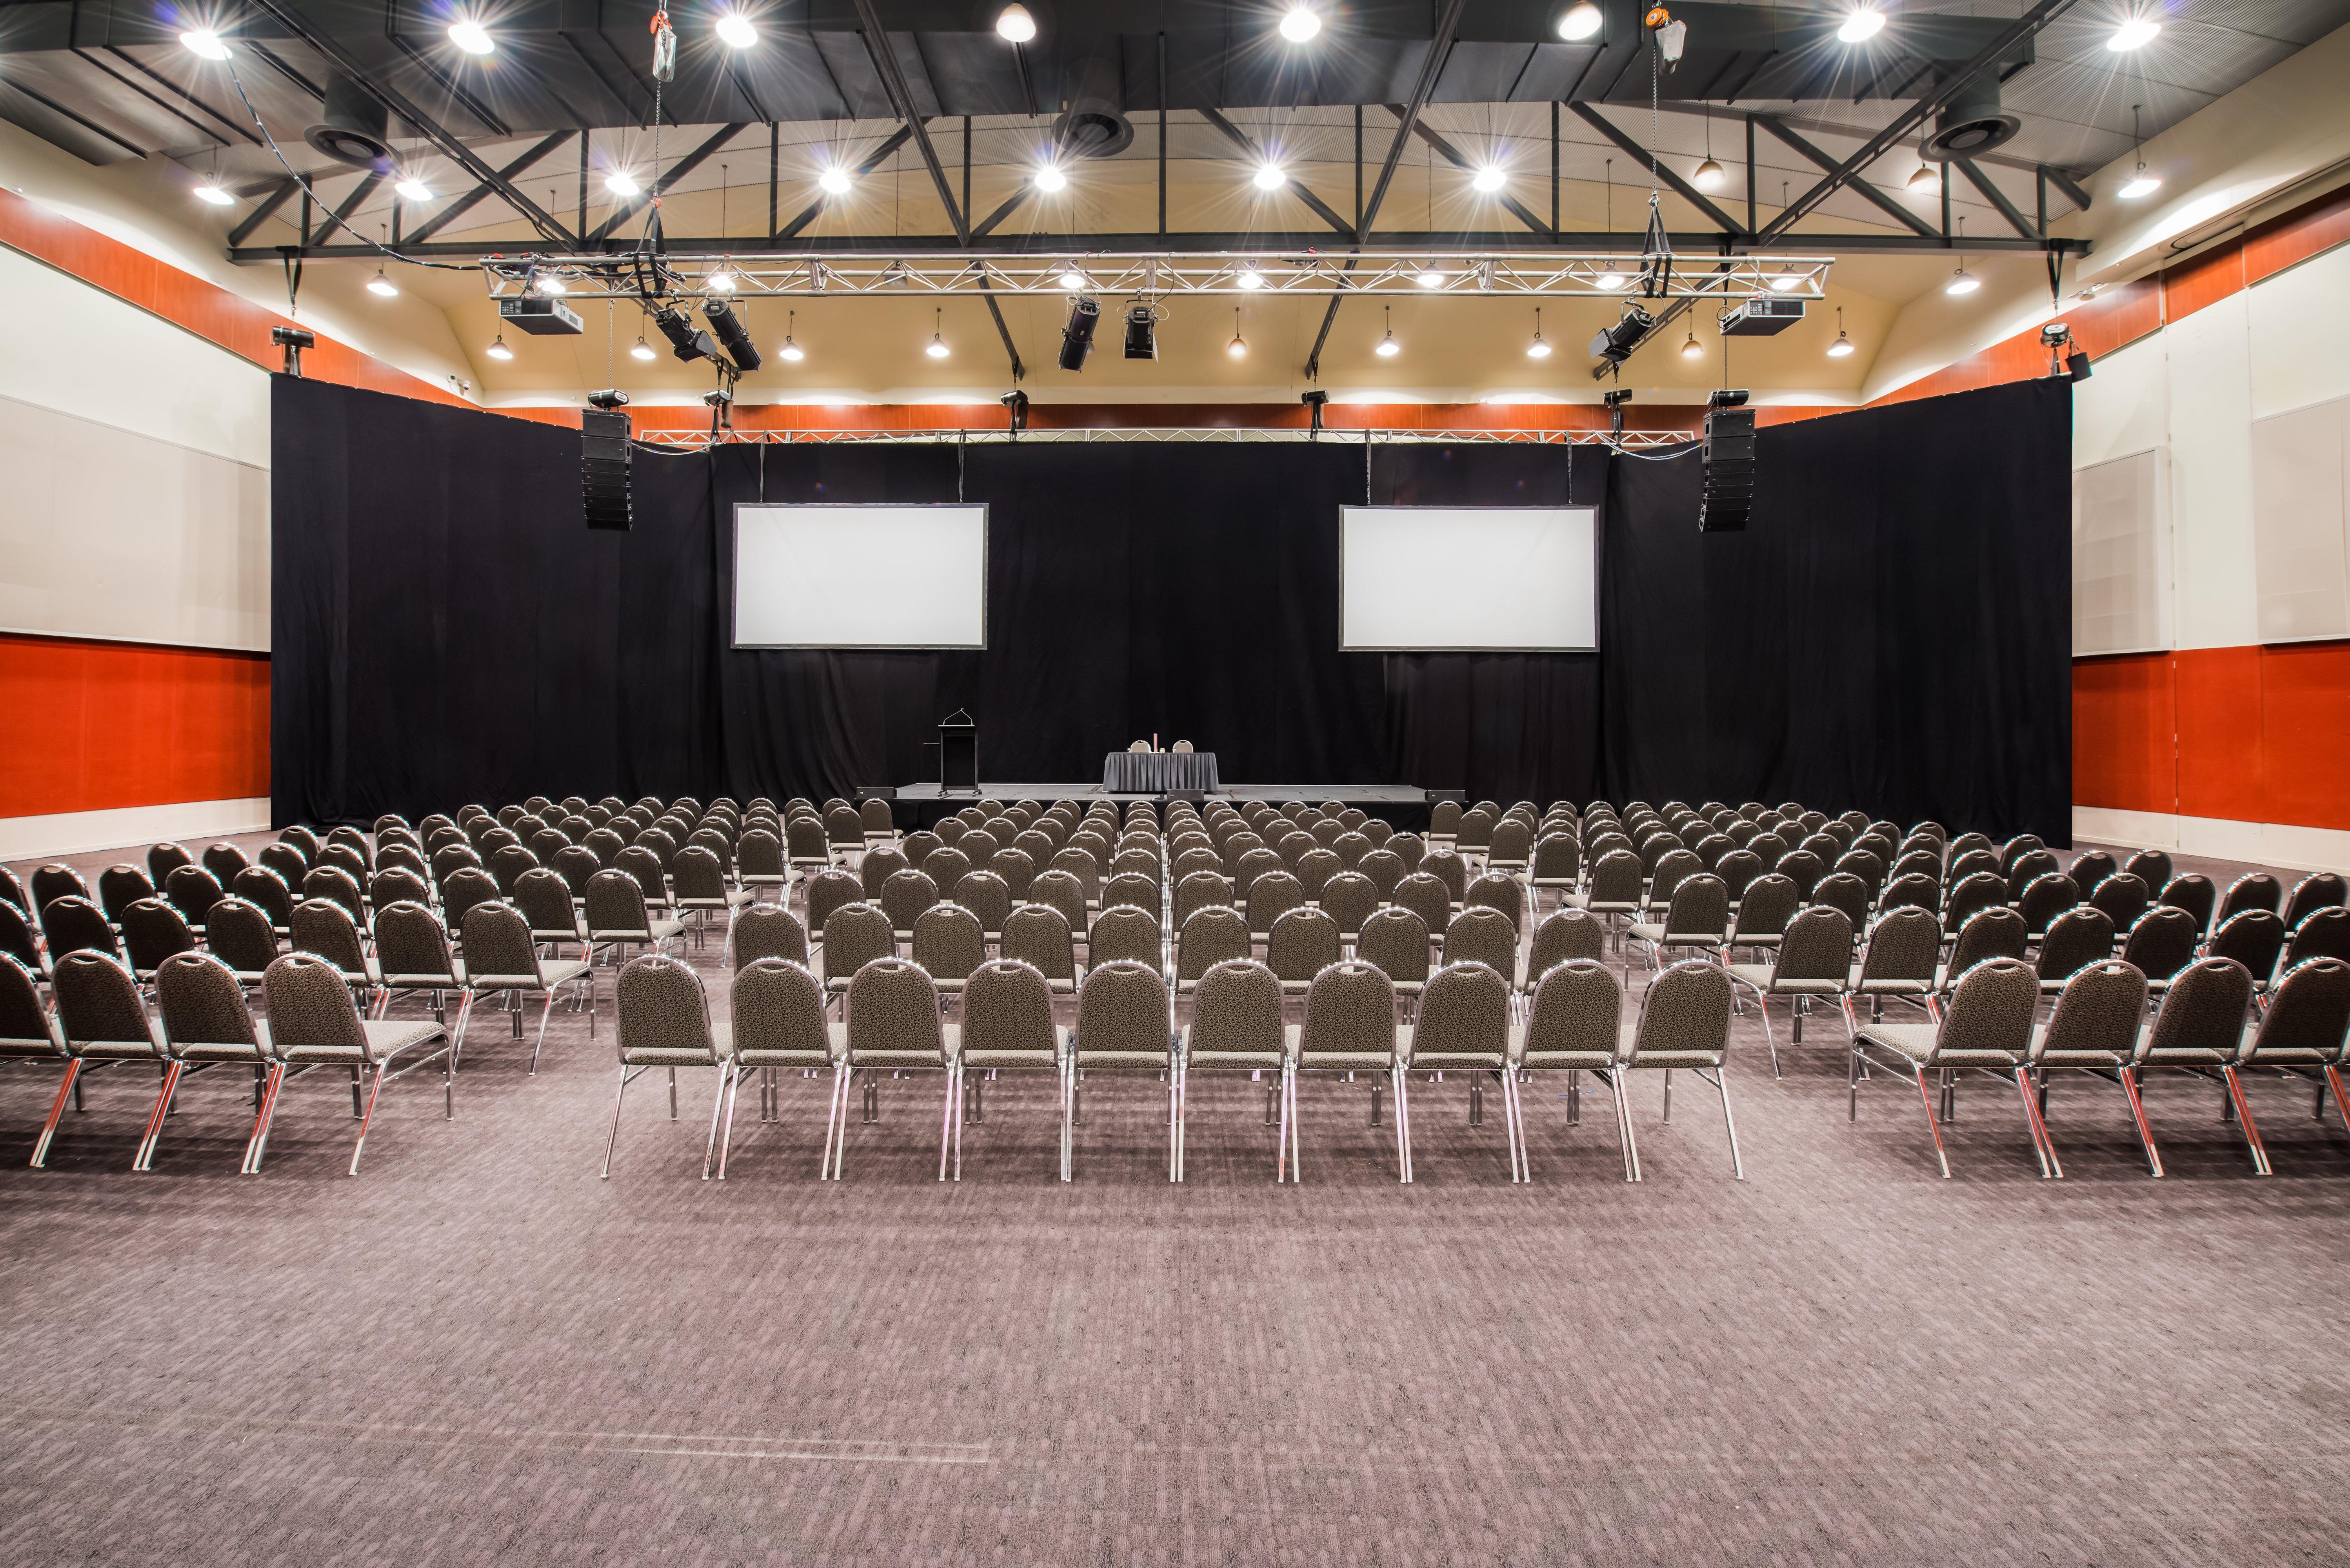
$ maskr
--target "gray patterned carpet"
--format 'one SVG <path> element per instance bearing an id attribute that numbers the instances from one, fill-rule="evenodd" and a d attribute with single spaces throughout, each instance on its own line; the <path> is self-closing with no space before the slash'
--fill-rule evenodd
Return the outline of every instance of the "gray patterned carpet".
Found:
<path id="1" fill-rule="evenodd" d="M 1260 1096 L 1243 1081 L 1194 1085 L 1187 1185 L 1169 1187 L 1159 1085 L 1098 1079 L 1089 1089 L 1075 1185 L 1057 1183 L 1050 1091 L 999 1083 L 965 1142 L 962 1182 L 936 1183 L 936 1080 L 886 1085 L 879 1124 L 852 1129 L 845 1184 L 815 1182 L 825 1085 L 786 1077 L 781 1123 L 761 1126 L 746 1092 L 728 1182 L 698 1179 L 712 1083 L 689 1074 L 673 1123 L 654 1079 L 631 1091 L 611 1181 L 597 1179 L 615 1071 L 609 1040 L 559 1014 L 540 1073 L 491 1016 L 469 1045 L 452 1123 L 423 1077 L 388 1089 L 359 1179 L 344 1177 L 354 1126 L 342 1085 L 315 1078 L 290 1085 L 263 1175 L 238 1177 L 249 1080 L 191 1078 L 150 1176 L 126 1168 L 154 1082 L 133 1069 L 99 1074 L 44 1173 L 23 1165 L 57 1081 L 50 1068 L 0 1073 L 0 1290 L 12 1374 L 0 1412 L 0 1558 L 9 1563 L 577 1563 L 581 1562 L 1127 1563 L 2265 1563 L 2350 1562 L 2350 1356 L 2341 1311 L 2350 1232 L 2350 1138 L 2281 1081 L 2251 1087 L 2278 1176 L 2254 1179 L 2210 1086 L 2165 1081 L 2147 1095 L 2170 1176 L 2148 1180 L 2117 1090 L 2064 1083 L 2051 1107 L 2069 1179 L 2041 1181 L 2013 1098 L 1985 1081 L 1964 1091 L 1942 1182 L 1915 1094 L 1880 1077 L 1846 1123 L 1840 1026 L 1823 1013 L 1774 1084 L 1750 1012 L 1731 1075 L 1749 1180 L 1733 1183 L 1717 1102 L 1684 1076 L 1663 1125 L 1657 1083 L 1638 1085 L 1644 1183 L 1625 1185 L 1604 1097 L 1570 1127 L 1555 1082 L 1528 1089 L 1534 1187 L 1508 1184 L 1499 1111 L 1472 1129 L 1460 1080 L 1415 1091 L 1417 1185 L 1403 1189 L 1359 1085 L 1304 1089 L 1305 1186 L 1276 1189 Z"/>

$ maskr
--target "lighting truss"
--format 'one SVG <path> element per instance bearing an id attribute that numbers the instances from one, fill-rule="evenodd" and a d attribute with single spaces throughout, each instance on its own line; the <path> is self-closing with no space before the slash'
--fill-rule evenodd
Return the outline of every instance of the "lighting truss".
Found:
<path id="1" fill-rule="evenodd" d="M 1249 442 L 1305 443 L 1317 439 L 1326 444 L 1356 445 L 1432 443 L 1592 446 L 1646 452 L 1690 446 L 1699 439 L 1694 431 L 1648 431 L 1612 434 L 1605 430 L 1373 430 L 1326 428 L 1317 434 L 1305 428 L 1129 427 L 1031 429 L 1016 432 L 1020 443 L 1042 441 L 1116 444 L 1151 442 L 1220 444 Z M 637 444 L 691 452 L 726 444 L 1000 444 L 1014 441 L 1015 432 L 998 426 L 989 429 L 919 431 L 827 428 L 777 430 L 639 430 L 634 436 Z"/>
<path id="2" fill-rule="evenodd" d="M 1300 254 L 1181 253 L 1107 254 L 1069 251 L 953 257 L 860 254 L 766 255 L 670 254 L 661 258 L 668 296 L 703 293 L 702 279 L 723 271 L 734 297 L 793 297 L 1100 295 L 1119 296 L 1340 295 L 1507 296 L 1733 300 L 1762 293 L 1820 300 L 1833 257 L 1788 254 L 1709 256 L 1663 269 L 1660 292 L 1645 296 L 1635 279 L 1642 265 L 1639 255 L 1611 252 L 1472 253 L 1438 257 L 1422 253 Z M 559 274 L 569 298 L 639 298 L 639 274 L 610 254 L 492 257 L 480 264 L 494 298 L 522 293 L 531 274 Z M 1074 291 L 1063 280 L 1073 273 L 1084 282 Z"/>

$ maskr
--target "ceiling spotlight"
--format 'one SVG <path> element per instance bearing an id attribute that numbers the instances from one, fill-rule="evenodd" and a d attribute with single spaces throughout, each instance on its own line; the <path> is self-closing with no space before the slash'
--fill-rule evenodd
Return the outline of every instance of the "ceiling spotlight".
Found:
<path id="1" fill-rule="evenodd" d="M 1234 359 L 1245 358 L 1248 349 L 1240 331 L 1240 310 L 1235 306 L 1235 332 L 1226 348 L 1228 357 Z"/>
<path id="2" fill-rule="evenodd" d="M 1962 262 L 1945 286 L 1945 294 L 1957 296 L 1971 294 L 1980 287 L 1980 279 L 1969 273 Z"/>
<path id="3" fill-rule="evenodd" d="M 1557 33 L 1565 41 L 1581 41 L 1594 36 L 1601 30 L 1603 16 L 1599 7 L 1589 0 L 1579 0 L 1562 15 L 1557 23 Z"/>
<path id="4" fill-rule="evenodd" d="M 1268 192 L 1281 189 L 1286 182 L 1287 178 L 1284 172 L 1277 164 L 1267 162 L 1259 167 L 1253 175 L 1253 182 L 1258 189 Z"/>
<path id="5" fill-rule="evenodd" d="M 739 12 L 730 11 L 722 15 L 715 25 L 716 36 L 724 43 L 738 49 L 754 47 L 757 42 L 757 33 L 754 25 Z"/>
<path id="6" fill-rule="evenodd" d="M 1768 286 L 1773 291 L 1783 293 L 1796 288 L 1804 280 L 1804 275 L 1800 273 L 1782 271 L 1772 275 L 1768 281 Z"/>
<path id="7" fill-rule="evenodd" d="M 1842 309 L 1838 306 L 1838 337 L 1825 350 L 1828 357 L 1839 358 L 1850 356 L 1855 350 L 1855 347 L 1846 337 L 1842 319 Z"/>
<path id="8" fill-rule="evenodd" d="M 446 29 L 450 40 L 462 50 L 472 55 L 484 56 L 494 52 L 494 41 L 485 28 L 476 20 L 460 18 Z"/>
<path id="9" fill-rule="evenodd" d="M 410 174 L 401 178 L 395 186 L 396 192 L 404 200 L 411 202 L 426 202 L 433 199 L 433 193 L 429 185 L 420 177 L 414 174 Z"/>
<path id="10" fill-rule="evenodd" d="M 818 184 L 826 193 L 835 195 L 845 194 L 851 189 L 853 182 L 850 171 L 838 166 L 826 168 L 819 175 Z"/>
<path id="11" fill-rule="evenodd" d="M 632 358 L 641 361 L 650 361 L 655 358 L 655 351 L 649 344 L 641 333 L 629 351 Z"/>
<path id="12" fill-rule="evenodd" d="M 2161 31 L 2161 24 L 2150 16 L 2137 16 L 2125 20 L 2117 26 L 2108 38 L 2106 46 L 2110 51 L 2124 52 L 2137 49 L 2152 40 Z"/>
<path id="13" fill-rule="evenodd" d="M 217 61 L 228 59 L 230 51 L 215 33 L 205 28 L 182 33 L 180 40 L 185 47 L 205 59 Z"/>
<path id="14" fill-rule="evenodd" d="M 733 275 L 723 267 L 719 270 L 710 275 L 705 281 L 705 286 L 708 290 L 720 293 L 731 293 L 737 286 L 737 280 Z"/>
<path id="15" fill-rule="evenodd" d="M 1472 180 L 1472 187 L 1479 192 L 1488 193 L 1497 192 L 1503 189 L 1507 178 L 1500 166 L 1487 165 L 1479 169 Z"/>
<path id="16" fill-rule="evenodd" d="M 1420 288 L 1432 290 L 1441 287 L 1447 280 L 1446 274 L 1431 265 L 1424 267 L 1415 275 L 1414 280 Z"/>
<path id="17" fill-rule="evenodd" d="M 942 337 L 942 312 L 934 312 L 934 337 L 924 351 L 927 356 L 938 361 L 949 358 L 951 351 Z"/>
<path id="18" fill-rule="evenodd" d="M 228 205 L 233 203 L 234 198 L 214 182 L 207 182 L 195 187 L 194 193 L 199 200 L 213 205 Z"/>
<path id="19" fill-rule="evenodd" d="M 1940 172 L 1933 163 L 1922 162 L 1905 182 L 1905 189 L 1914 193 L 1931 194 L 1939 192 L 1942 182 Z"/>
<path id="20" fill-rule="evenodd" d="M 1388 313 L 1388 326 L 1385 337 L 1375 348 L 1375 353 L 1381 358 L 1392 358 L 1400 353 L 1400 346 L 1395 339 L 1392 333 L 1391 306 Z"/>
<path id="21" fill-rule="evenodd" d="M 1863 6 L 1850 12 L 1836 31 L 1836 37 L 1846 44 L 1858 44 L 1873 37 L 1883 29 L 1887 19 L 1881 11 Z"/>
<path id="22" fill-rule="evenodd" d="M 1692 184 L 1701 192 L 1711 192 L 1721 187 L 1725 178 L 1725 171 L 1722 165 L 1710 156 L 1695 171 L 1692 177 Z"/>
<path id="23" fill-rule="evenodd" d="M 1023 5 L 1014 4 L 1008 5 L 1000 13 L 994 27 L 1001 37 L 1014 44 L 1023 44 L 1035 38 L 1037 27 L 1034 17 Z"/>
<path id="24" fill-rule="evenodd" d="M 1679 351 L 1683 358 L 1696 358 L 1703 356 L 1704 348 L 1694 337 L 1692 328 Z"/>
<path id="25" fill-rule="evenodd" d="M 1535 313 L 1535 329 L 1533 338 L 1525 351 L 1529 358 L 1541 359 L 1548 358 L 1553 350 L 1543 336 L 1540 327 L 1540 310 L 1537 306 Z"/>
<path id="26" fill-rule="evenodd" d="M 1079 292 L 1087 286 L 1087 280 L 1081 272 L 1073 266 L 1063 271 L 1056 280 L 1060 287 L 1068 292 Z"/>
<path id="27" fill-rule="evenodd" d="M 639 183 L 625 171 L 615 170 L 607 175 L 605 184 L 607 191 L 614 195 L 625 198 L 638 194 L 640 190 Z"/>
<path id="28" fill-rule="evenodd" d="M 1035 185 L 1039 191 L 1049 193 L 1060 192 L 1067 186 L 1066 176 L 1055 163 L 1048 161 L 1038 167 L 1033 177 Z"/>
<path id="29" fill-rule="evenodd" d="M 1263 288 L 1265 281 L 1254 264 L 1243 266 L 1237 277 L 1238 286 L 1246 291 L 1257 291 Z"/>
<path id="30" fill-rule="evenodd" d="M 2121 187 L 2116 194 L 2123 200 L 2137 200 L 2151 193 L 2161 186 L 2162 182 L 2159 178 L 2147 174 L 2142 161 L 2137 164 L 2134 176 Z"/>
<path id="31" fill-rule="evenodd" d="M 1278 26 L 1281 36 L 1293 44 L 1303 44 L 1314 38 L 1321 29 L 1322 21 L 1314 10 L 1303 4 L 1288 8 Z"/>
<path id="32" fill-rule="evenodd" d="M 1611 262 L 1594 277 L 1595 286 L 1604 291 L 1611 292 L 1624 288 L 1630 280 L 1627 275 L 1617 270 Z"/>
<path id="33" fill-rule="evenodd" d="M 388 279 L 380 265 L 377 275 L 367 282 L 366 287 L 371 293 L 386 298 L 398 296 L 400 290 Z"/>
<path id="34" fill-rule="evenodd" d="M 498 337 L 485 351 L 489 358 L 502 361 L 512 360 L 514 352 L 503 343 L 502 330 Z"/>

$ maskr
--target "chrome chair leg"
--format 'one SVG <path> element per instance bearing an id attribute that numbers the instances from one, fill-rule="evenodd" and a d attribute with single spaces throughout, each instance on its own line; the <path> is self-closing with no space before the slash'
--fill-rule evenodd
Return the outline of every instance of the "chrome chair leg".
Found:
<path id="1" fill-rule="evenodd" d="M 738 1065 L 730 1064 L 722 1075 L 722 1088 L 726 1106 L 719 1144 L 717 1171 L 717 1179 L 723 1182 L 725 1179 L 731 1146 L 732 1126 L 738 1099 L 741 1071 Z"/>
<path id="2" fill-rule="evenodd" d="M 68 1060 L 64 1076 L 50 1111 L 36 1144 L 30 1161 L 31 1168 L 45 1168 L 47 1158 L 57 1127 L 69 1103 L 78 1104 L 78 1083 L 82 1062 L 78 1057 Z"/>
<path id="3" fill-rule="evenodd" d="M 1727 1091 L 1726 1070 L 1718 1066 L 1710 1081 L 1716 1089 L 1721 1099 L 1733 1163 L 1734 1179 L 1743 1180 L 1742 1163 L 1736 1137 L 1734 1119 L 1730 1097 Z M 1708 1075 L 1700 1068 L 1697 1075 L 1703 1080 Z"/>
<path id="4" fill-rule="evenodd" d="M 240 1174 L 257 1174 L 260 1168 L 277 1099 L 286 1072 L 286 1064 L 275 1061 L 265 1068 L 255 1120 L 240 1170 Z"/>
<path id="5" fill-rule="evenodd" d="M 960 1085 L 955 1068 L 950 1064 L 943 1069 L 945 1084 L 942 1101 L 941 1137 L 937 1180 L 947 1181 L 951 1140 L 959 1118 L 961 1095 Z"/>
<path id="6" fill-rule="evenodd" d="M 556 1001 L 556 993 L 551 988 L 546 994 L 539 1027 L 528 1070 L 528 1075 L 534 1075 L 543 1050 L 546 1030 Z M 520 1015 L 518 1012 L 516 1017 L 518 1022 Z"/>
<path id="7" fill-rule="evenodd" d="M 2256 1173 L 2262 1176 L 2272 1175 L 2272 1169 L 2259 1135 L 2237 1072 L 2233 1064 L 2223 1064 L 2221 1069 L 2229 1095 L 2229 1102 L 2234 1110 Z"/>
<path id="8" fill-rule="evenodd" d="M 1409 1184 L 1412 1180 L 1408 1109 L 1407 1072 L 1399 1070 L 1391 1073 L 1395 1101 L 1393 1119 L 1395 1126 L 1399 1179 L 1401 1184 Z M 1376 1085 L 1372 1091 L 1376 1097 Z"/>
<path id="9" fill-rule="evenodd" d="M 2018 1087 L 2023 1105 L 2028 1126 L 2042 1168 L 2043 1179 L 2061 1179 L 2061 1168 L 2055 1161 L 2053 1148 L 2047 1140 L 2038 1106 L 2037 1096 L 2027 1070 L 2017 1066 L 2012 1075 Z"/>
<path id="10" fill-rule="evenodd" d="M 374 1109 L 380 1097 L 389 1062 L 377 1064 L 374 1083 L 367 1097 L 366 1108 L 361 1119 L 362 1124 L 354 1148 L 353 1157 L 348 1174 L 356 1177 Z"/>
<path id="11" fill-rule="evenodd" d="M 711 1123 L 705 1144 L 705 1157 L 702 1179 L 708 1180 L 712 1176 L 717 1154 L 717 1142 L 722 1113 L 725 1105 L 730 1064 L 721 1066 L 716 1092 L 714 1096 Z"/>
<path id="12" fill-rule="evenodd" d="M 2137 1080 L 2137 1068 L 2125 1064 L 2116 1071 L 2116 1077 L 2125 1091 L 2142 1145 L 2149 1164 L 2150 1176 L 2159 1179 L 2164 1173 L 2148 1121 L 2143 1105 Z"/>
<path id="13" fill-rule="evenodd" d="M 619 1082 L 616 1093 L 607 1149 L 600 1179 L 608 1179 L 615 1147 L 622 1101 L 629 1083 L 635 1075 L 624 1064 L 620 1067 Z"/>
<path id="14" fill-rule="evenodd" d="M 1952 1178 L 1943 1143 L 1940 1137 L 1933 1096 L 1927 1085 L 1922 1066 L 1912 1066 L 1927 1115 L 1929 1130 L 1942 1177 L 1946 1179 Z"/>
<path id="15" fill-rule="evenodd" d="M 184 1068 L 184 1062 L 174 1059 L 164 1063 L 159 1093 L 134 1156 L 131 1168 L 135 1173 L 151 1171 L 153 1154 L 169 1112 L 172 1099 Z"/>

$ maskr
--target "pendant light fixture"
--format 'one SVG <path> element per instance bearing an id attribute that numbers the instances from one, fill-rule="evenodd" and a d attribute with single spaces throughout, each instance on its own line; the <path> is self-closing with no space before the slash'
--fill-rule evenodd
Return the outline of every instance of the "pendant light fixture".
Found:
<path id="1" fill-rule="evenodd" d="M 1850 356 L 1855 350 L 1845 331 L 1842 315 L 1842 306 L 1837 306 L 1838 331 L 1837 337 L 1826 349 L 1827 357 L 1839 358 Z"/>
<path id="2" fill-rule="evenodd" d="M 1708 103 L 1705 115 L 1706 157 L 1693 173 L 1692 183 L 1699 191 L 1710 192 L 1721 187 L 1725 178 L 1725 170 L 1713 157 L 1711 151 L 1711 109 Z"/>
<path id="3" fill-rule="evenodd" d="M 934 311 L 934 337 L 925 349 L 927 356 L 934 359 L 942 360 L 949 358 L 951 351 L 942 337 L 942 308 Z"/>
<path id="4" fill-rule="evenodd" d="M 1391 306 L 1385 307 L 1387 325 L 1386 335 L 1375 348 L 1375 353 L 1380 358 L 1392 358 L 1400 353 L 1400 346 L 1393 337 L 1391 322 Z"/>
<path id="5" fill-rule="evenodd" d="M 1550 356 L 1553 348 L 1544 338 L 1541 329 L 1541 307 L 1535 307 L 1535 329 L 1533 338 L 1526 350 L 1527 358 L 1543 360 Z"/>
<path id="6" fill-rule="evenodd" d="M 1237 305 L 1234 308 L 1235 321 L 1235 331 L 1227 348 L 1227 355 L 1233 359 L 1240 359 L 1246 357 L 1248 350 L 1240 330 L 1241 309 Z"/>
<path id="7" fill-rule="evenodd" d="M 2160 178 L 2147 174 L 2143 156 L 2143 140 L 2139 116 L 2141 106 L 2133 104 L 2133 138 L 2138 154 L 2133 176 L 2123 184 L 2117 193 L 2123 200 L 2137 200 L 2151 193 L 2161 185 Z"/>

